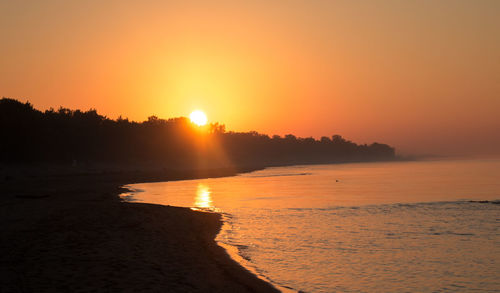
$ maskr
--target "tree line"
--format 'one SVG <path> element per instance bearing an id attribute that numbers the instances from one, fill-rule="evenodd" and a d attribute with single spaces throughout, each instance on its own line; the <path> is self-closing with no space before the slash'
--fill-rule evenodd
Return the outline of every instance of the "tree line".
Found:
<path id="1" fill-rule="evenodd" d="M 395 149 L 385 144 L 377 143 L 359 145 L 347 140 L 339 135 L 318 139 L 297 137 L 291 134 L 283 136 L 270 136 L 253 131 L 247 132 L 238 132 L 226 131 L 224 125 L 213 123 L 199 128 L 184 117 L 168 119 L 163 119 L 153 116 L 142 122 L 136 122 L 120 117 L 114 120 L 98 114 L 96 110 L 81 111 L 63 108 L 40 111 L 34 108 L 29 102 L 23 103 L 14 99 L 4 98 L 0 100 L 0 162 L 14 164 L 45 163 L 83 165 L 101 163 L 134 165 L 141 164 L 171 168 L 199 168 L 229 166 L 272 166 L 298 164 L 388 160 L 395 160 Z"/>

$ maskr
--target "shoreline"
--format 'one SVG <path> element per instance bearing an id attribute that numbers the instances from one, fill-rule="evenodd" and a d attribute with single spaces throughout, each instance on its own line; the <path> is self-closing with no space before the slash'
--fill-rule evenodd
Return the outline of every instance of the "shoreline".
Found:
<path id="1" fill-rule="evenodd" d="M 134 184 L 128 184 L 121 187 L 123 189 L 119 196 L 120 199 L 124 202 L 134 204 L 138 204 L 142 203 L 155 205 L 169 207 L 186 208 L 198 212 L 220 215 L 220 220 L 221 224 L 218 231 L 213 238 L 215 243 L 224 250 L 229 257 L 244 269 L 263 281 L 270 284 L 281 292 L 287 293 L 298 292 L 298 290 L 283 285 L 277 284 L 271 280 L 266 276 L 261 274 L 251 265 L 249 261 L 244 259 L 238 252 L 238 248 L 237 247 L 223 242 L 217 239 L 221 234 L 227 232 L 226 225 L 229 225 L 223 213 L 216 211 L 210 211 L 183 206 L 174 206 L 136 201 L 134 199 L 133 194 L 137 192 L 136 190 L 130 188 L 129 186 Z M 242 173 L 237 173 L 237 174 L 225 176 L 223 177 L 230 177 Z M 191 180 L 198 180 L 196 179 L 188 179 Z M 204 177 L 199 179 L 205 179 Z"/>
<path id="2" fill-rule="evenodd" d="M 215 215 L 184 208 L 140 203 L 126 203 L 119 197 L 125 190 L 124 185 L 139 183 L 222 177 L 264 169 L 264 165 L 236 169 L 224 168 L 205 170 L 140 169 L 128 166 L 65 167 L 58 165 L 0 165 L 0 219 L 2 226 L 0 233 L 0 249 L 5 252 L 0 257 L 0 283 L 5 292 L 55 292 L 103 290 L 130 291 L 261 292 L 278 292 L 287 288 L 267 282 L 231 257 L 226 249 L 218 245 L 216 238 L 223 224 L 220 213 Z M 209 275 L 209 281 L 201 280 Z"/>
<path id="3" fill-rule="evenodd" d="M 217 244 L 224 249 L 231 259 L 235 261 L 241 266 L 248 271 L 259 278 L 268 283 L 283 293 L 302 292 L 300 291 L 284 285 L 277 284 L 271 280 L 266 276 L 258 273 L 255 267 L 251 266 L 249 261 L 243 258 L 238 252 L 238 248 L 232 245 L 224 243 L 225 242 L 215 240 Z M 228 223 L 224 222 L 220 232 L 216 235 L 216 239 L 220 233 L 223 233 L 224 227 Z"/>
<path id="4" fill-rule="evenodd" d="M 220 214 L 199 212 L 184 208 L 138 203 L 128 203 L 121 200 L 119 196 L 124 190 L 121 186 L 134 183 L 228 176 L 261 168 L 248 168 L 237 170 L 207 170 L 199 172 L 181 171 L 167 171 L 74 173 L 67 172 L 50 174 L 39 170 L 32 170 L 20 176 L 3 175 L 4 186 L 0 192 L 0 210 L 2 225 L 0 248 L 5 252 L 1 257 L 0 282 L 5 292 L 47 292 L 101 290 L 130 292 L 134 291 L 255 292 L 280 292 L 275 287 L 250 272 L 230 257 L 224 248 L 218 245 L 215 239 L 223 224 Z"/>

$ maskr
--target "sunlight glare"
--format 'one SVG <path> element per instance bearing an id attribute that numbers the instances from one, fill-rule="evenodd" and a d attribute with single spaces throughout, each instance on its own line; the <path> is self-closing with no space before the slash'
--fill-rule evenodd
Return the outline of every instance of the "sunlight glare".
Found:
<path id="1" fill-rule="evenodd" d="M 205 209 L 209 209 L 213 208 L 211 196 L 211 193 L 208 186 L 205 185 L 200 183 L 197 188 L 196 196 L 194 206 L 197 208 Z"/>
<path id="2" fill-rule="evenodd" d="M 204 112 L 203 112 L 199 110 L 196 110 L 192 112 L 189 117 L 190 117 L 191 122 L 199 126 L 202 126 L 206 124 L 207 122 L 207 118 Z"/>

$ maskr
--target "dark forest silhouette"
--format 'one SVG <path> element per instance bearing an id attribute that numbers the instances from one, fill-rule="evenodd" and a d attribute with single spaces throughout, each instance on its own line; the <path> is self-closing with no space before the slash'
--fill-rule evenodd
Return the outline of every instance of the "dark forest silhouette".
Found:
<path id="1" fill-rule="evenodd" d="M 14 99 L 4 98 L 0 100 L 0 163 L 47 163 L 87 165 L 98 163 L 121 164 L 143 164 L 173 168 L 191 168 L 230 166 L 271 166 L 295 164 L 390 160 L 395 159 L 395 149 L 385 144 L 376 143 L 359 145 L 344 139 L 339 134 L 317 140 L 312 138 L 299 138 L 290 134 L 283 137 L 275 135 L 271 137 L 255 132 L 226 132 L 224 125 L 215 123 L 201 127 L 196 126 L 184 117 L 165 120 L 152 116 L 143 122 L 135 122 L 120 118 L 113 120 L 99 114 L 94 110 L 84 111 L 61 108 L 57 110 L 51 109 L 44 112 L 34 109 L 30 102 L 22 103 Z"/>

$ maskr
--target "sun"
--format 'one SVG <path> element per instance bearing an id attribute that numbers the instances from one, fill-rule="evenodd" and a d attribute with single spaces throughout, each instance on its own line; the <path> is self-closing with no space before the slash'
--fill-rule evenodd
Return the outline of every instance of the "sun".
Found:
<path id="1" fill-rule="evenodd" d="M 191 121 L 192 122 L 197 125 L 200 126 L 202 126 L 206 124 L 207 122 L 207 117 L 204 112 L 203 112 L 199 110 L 196 110 L 192 112 L 189 117 Z"/>

